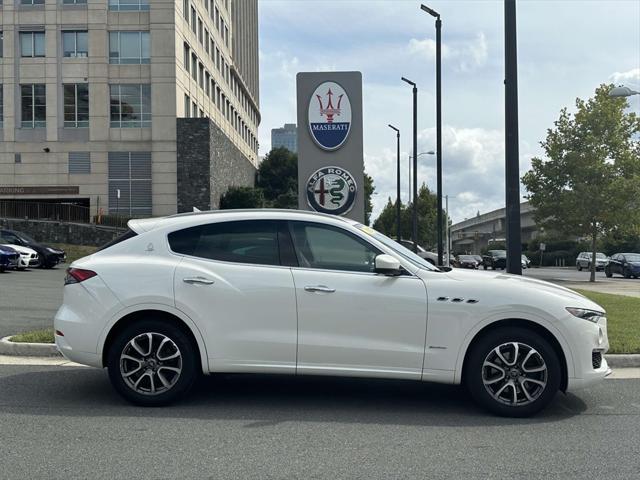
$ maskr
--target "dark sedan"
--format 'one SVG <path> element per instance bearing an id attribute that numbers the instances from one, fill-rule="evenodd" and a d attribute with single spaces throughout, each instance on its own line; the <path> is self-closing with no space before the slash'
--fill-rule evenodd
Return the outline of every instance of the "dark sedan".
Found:
<path id="1" fill-rule="evenodd" d="M 486 255 L 483 255 L 483 268 L 485 269 L 490 268 L 494 270 L 499 269 L 506 269 L 506 250 L 489 250 Z"/>
<path id="2" fill-rule="evenodd" d="M 474 256 L 470 255 L 460 255 L 457 257 L 456 266 L 457 266 L 461 268 L 466 268 L 477 269 L 478 267 L 478 263 Z"/>
<path id="3" fill-rule="evenodd" d="M 44 268 L 52 268 L 62 262 L 66 261 L 66 253 L 60 249 L 36 242 L 33 238 L 21 232 L 12 230 L 4 230 L 0 230 L 0 235 L 7 241 L 12 244 L 28 247 L 34 250 L 39 254 L 41 261 L 40 267 Z"/>
<path id="4" fill-rule="evenodd" d="M 4 272 L 5 270 L 10 269 L 16 268 L 19 258 L 19 254 L 13 248 L 6 246 L 0 245 L 0 272 Z"/>
<path id="5" fill-rule="evenodd" d="M 610 278 L 615 273 L 622 275 L 626 278 L 640 278 L 640 253 L 617 253 L 619 254 L 612 255 L 608 263 L 605 267 L 605 275 Z"/>

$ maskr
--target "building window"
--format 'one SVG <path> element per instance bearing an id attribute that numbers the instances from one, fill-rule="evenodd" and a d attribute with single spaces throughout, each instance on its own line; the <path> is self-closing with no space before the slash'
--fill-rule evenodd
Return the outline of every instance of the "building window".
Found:
<path id="1" fill-rule="evenodd" d="M 63 84 L 64 96 L 64 128 L 87 128 L 89 125 L 89 93 L 88 84 Z"/>
<path id="2" fill-rule="evenodd" d="M 209 96 L 210 98 L 210 75 L 208 71 L 205 74 L 205 92 L 208 98 Z"/>
<path id="3" fill-rule="evenodd" d="M 4 32 L 0 31 L 0 58 L 4 57 L 3 56 L 3 33 Z"/>
<path id="4" fill-rule="evenodd" d="M 0 84 L 0 128 L 3 128 L 3 86 L 4 85 Z"/>
<path id="5" fill-rule="evenodd" d="M 207 29 L 204 29 L 204 44 L 206 53 L 208 54 L 210 50 L 209 49 L 209 41 L 210 43 L 209 37 L 209 33 Z"/>
<path id="6" fill-rule="evenodd" d="M 87 0 L 63 0 L 63 4 L 84 5 L 88 4 L 87 3 Z"/>
<path id="7" fill-rule="evenodd" d="M 68 157 L 68 174 L 91 174 L 90 152 L 69 152 Z"/>
<path id="8" fill-rule="evenodd" d="M 45 84 L 28 84 L 20 86 L 21 90 L 21 128 L 42 128 L 46 127 L 46 88 Z"/>
<path id="9" fill-rule="evenodd" d="M 184 116 L 185 118 L 190 116 L 190 111 L 191 101 L 189 95 L 185 94 L 184 97 Z"/>
<path id="10" fill-rule="evenodd" d="M 20 37 L 21 57 L 45 57 L 45 31 L 38 31 L 36 32 L 20 32 L 19 37 Z"/>
<path id="11" fill-rule="evenodd" d="M 188 21 L 189 17 L 189 0 L 183 0 L 183 14 L 184 18 Z"/>
<path id="12" fill-rule="evenodd" d="M 87 31 L 62 31 L 63 49 L 63 53 L 64 57 L 88 57 L 88 35 Z"/>
<path id="13" fill-rule="evenodd" d="M 198 80 L 200 88 L 204 88 L 203 81 L 204 83 L 204 68 L 202 64 L 203 63 L 199 63 L 199 71 Z"/>
<path id="14" fill-rule="evenodd" d="M 151 86 L 147 84 L 120 84 L 116 85 L 110 85 L 110 126 L 113 128 L 135 128 L 150 127 L 152 122 L 151 113 Z"/>
<path id="15" fill-rule="evenodd" d="M 192 54 L 192 65 L 191 72 L 193 79 L 197 81 L 197 62 L 198 64 L 197 56 L 194 54 Z"/>
<path id="16" fill-rule="evenodd" d="M 188 44 L 184 42 L 183 47 L 183 64 L 184 68 L 187 72 L 189 71 L 190 63 L 190 48 Z"/>
<path id="17" fill-rule="evenodd" d="M 116 214 L 134 216 L 151 215 L 152 209 L 151 152 L 108 152 L 108 193 L 109 197 L 108 204 L 109 213 Z"/>
<path id="18" fill-rule="evenodd" d="M 202 20 L 198 17 L 198 39 L 201 45 L 203 44 L 203 24 Z"/>
<path id="19" fill-rule="evenodd" d="M 109 0 L 109 9 L 117 11 L 149 11 L 149 0 Z"/>
<path id="20" fill-rule="evenodd" d="M 133 31 L 117 31 L 109 33 L 109 51 L 110 63 L 115 64 L 146 64 L 150 63 L 150 37 L 149 32 Z"/>
<path id="21" fill-rule="evenodd" d="M 194 34 L 196 33 L 197 26 L 196 25 L 197 15 L 196 10 L 192 5 L 191 10 L 191 28 Z"/>
<path id="22" fill-rule="evenodd" d="M 44 0 L 20 0 L 20 4 L 23 5 L 44 5 Z"/>

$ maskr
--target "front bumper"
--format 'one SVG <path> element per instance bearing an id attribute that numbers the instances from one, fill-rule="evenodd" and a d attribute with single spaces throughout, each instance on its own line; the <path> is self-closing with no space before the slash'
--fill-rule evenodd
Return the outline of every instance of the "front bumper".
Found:
<path id="1" fill-rule="evenodd" d="M 567 385 L 567 392 L 587 387 L 605 379 L 611 372 L 604 355 L 609 348 L 606 319 L 601 319 L 597 324 L 571 316 L 566 321 L 569 328 L 566 339 L 570 342 L 573 365 L 573 373 L 570 369 Z M 599 356 L 603 357 L 599 365 L 593 360 Z"/>

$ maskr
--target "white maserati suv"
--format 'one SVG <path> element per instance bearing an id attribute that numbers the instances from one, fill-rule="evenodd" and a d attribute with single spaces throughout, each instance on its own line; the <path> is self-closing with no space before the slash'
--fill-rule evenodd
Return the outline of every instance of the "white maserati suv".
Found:
<path id="1" fill-rule="evenodd" d="M 581 388 L 601 380 L 611 372 L 603 355 L 608 348 L 605 310 L 573 291 L 552 284 L 495 272 L 441 270 L 375 230 L 341 217 L 290 210 L 227 210 L 130 221 L 128 232 L 96 253 L 72 263 L 65 279 L 64 301 L 55 318 L 56 345 L 72 361 L 107 369 L 114 388 L 130 402 L 151 406 L 167 404 L 186 394 L 200 373 L 245 372 L 391 378 L 458 384 L 463 383 L 477 402 L 494 413 L 509 416 L 529 416 L 544 408 L 558 392 Z"/>

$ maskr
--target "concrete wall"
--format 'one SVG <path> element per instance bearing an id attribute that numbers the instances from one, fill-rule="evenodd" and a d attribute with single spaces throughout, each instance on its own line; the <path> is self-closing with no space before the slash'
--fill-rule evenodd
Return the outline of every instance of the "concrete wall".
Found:
<path id="1" fill-rule="evenodd" d="M 64 243 L 76 245 L 100 246 L 112 240 L 124 232 L 124 230 L 105 227 L 100 227 L 88 224 L 65 223 L 50 221 L 11 219 L 0 219 L 0 227 L 20 231 L 29 235 L 39 242 L 45 243 Z"/>

